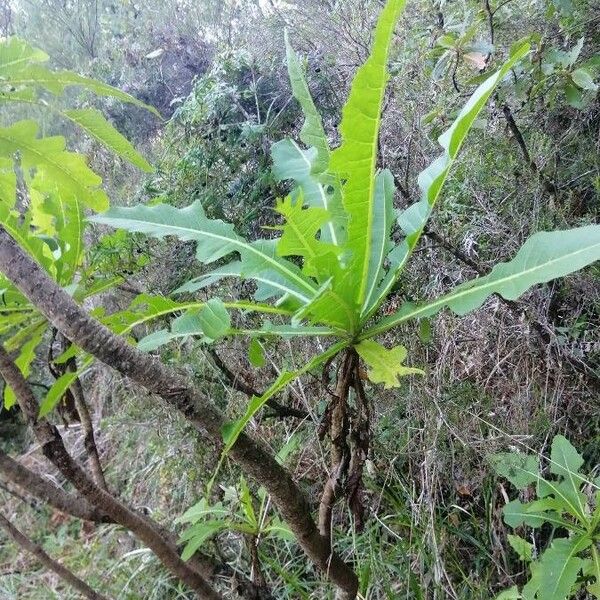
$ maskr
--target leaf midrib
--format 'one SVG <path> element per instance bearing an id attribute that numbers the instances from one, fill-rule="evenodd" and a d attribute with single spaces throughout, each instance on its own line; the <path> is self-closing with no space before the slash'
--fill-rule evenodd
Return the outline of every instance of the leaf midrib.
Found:
<path id="1" fill-rule="evenodd" d="M 561 262 L 572 257 L 600 246 L 600 242 L 585 247 L 574 252 L 555 258 L 529 269 L 523 270 L 500 279 L 495 279 L 480 286 L 474 285 L 464 290 L 446 295 L 426 305 L 419 307 L 413 311 L 387 322 L 380 327 L 375 326 L 362 334 L 359 339 L 364 339 L 369 338 L 384 332 L 407 320 L 417 317 L 418 315 L 443 306 L 456 299 L 469 295 L 470 293 L 477 292 L 502 285 L 510 281 L 535 272 L 555 263 Z M 484 277 L 489 277 L 491 273 L 490 274 Z"/>
<path id="2" fill-rule="evenodd" d="M 314 294 L 316 290 L 311 284 L 288 269 L 283 265 L 268 255 L 254 247 L 253 245 L 238 238 L 232 238 L 217 234 L 204 229 L 194 229 L 177 225 L 145 221 L 140 224 L 149 224 L 170 229 L 188 232 L 195 236 L 200 234 L 232 244 L 251 252 L 260 257 L 286 276 L 300 284 L 303 288 L 308 290 Z M 132 221 L 125 217 L 118 217 L 113 220 Z M 102 214 L 96 220 L 102 223 Z M 310 298 L 303 298 L 307 303 Z"/>

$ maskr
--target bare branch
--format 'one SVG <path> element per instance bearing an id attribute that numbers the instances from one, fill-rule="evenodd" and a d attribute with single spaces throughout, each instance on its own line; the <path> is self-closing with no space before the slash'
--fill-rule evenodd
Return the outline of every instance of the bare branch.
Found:
<path id="1" fill-rule="evenodd" d="M 202 576 L 183 562 L 174 546 L 149 519 L 135 512 L 120 501 L 94 483 L 67 451 L 57 428 L 45 420 L 37 420 L 38 408 L 37 401 L 19 370 L 0 344 L 0 374 L 12 389 L 23 414 L 41 446 L 43 454 L 55 465 L 66 479 L 92 504 L 108 514 L 113 520 L 131 531 L 150 548 L 167 568 L 193 590 L 199 598 L 210 600 L 222 600 L 222 598 Z"/>
<path id="2" fill-rule="evenodd" d="M 15 484 L 29 494 L 47 503 L 61 512 L 83 520 L 98 522 L 111 522 L 110 518 L 104 513 L 88 503 L 84 498 L 70 494 L 28 469 L 5 453 L 0 448 L 0 474 L 7 480 Z"/>
<path id="3" fill-rule="evenodd" d="M 0 513 L 0 525 L 17 544 L 33 555 L 47 568 L 55 573 L 62 579 L 82 594 L 86 598 L 90 600 L 108 600 L 107 597 L 95 591 L 68 569 L 52 558 L 38 545 L 31 540 L 15 527 L 5 516 Z"/>

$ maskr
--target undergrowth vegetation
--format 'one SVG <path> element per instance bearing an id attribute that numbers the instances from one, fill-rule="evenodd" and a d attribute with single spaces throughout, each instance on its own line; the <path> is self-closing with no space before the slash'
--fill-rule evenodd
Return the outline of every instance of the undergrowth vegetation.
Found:
<path id="1" fill-rule="evenodd" d="M 593 1 L 417 2 L 363 0 L 284 2 L 123 3 L 34 1 L 5 3 L 0 21 L 0 274 L 0 373 L 4 382 L 0 427 L 0 597 L 15 598 L 367 598 L 559 600 L 600 597 L 600 515 L 599 322 L 600 194 L 598 85 L 600 73 L 598 18 Z"/>

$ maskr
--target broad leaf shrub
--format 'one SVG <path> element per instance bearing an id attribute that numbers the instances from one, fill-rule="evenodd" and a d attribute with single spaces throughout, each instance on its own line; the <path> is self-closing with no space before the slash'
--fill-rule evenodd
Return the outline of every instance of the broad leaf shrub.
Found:
<path id="1" fill-rule="evenodd" d="M 431 216 L 465 138 L 491 95 L 529 53 L 529 43 L 516 43 L 505 62 L 479 84 L 449 129 L 439 137 L 441 153 L 417 178 L 422 198 L 403 212 L 394 208 L 394 180 L 390 171 L 378 169 L 378 141 L 395 26 L 404 7 L 404 0 L 388 0 L 379 17 L 369 58 L 357 72 L 343 110 L 339 147 L 331 148 L 322 121 L 311 96 L 299 58 L 286 39 L 289 72 L 293 93 L 306 117 L 298 140 L 285 139 L 272 146 L 274 178 L 291 183 L 292 191 L 274 205 L 278 220 L 264 239 L 245 239 L 230 223 L 208 217 L 200 200 L 180 209 L 158 201 L 128 208 L 112 208 L 91 218 L 95 222 L 159 238 L 170 236 L 196 243 L 196 259 L 208 268 L 205 274 L 181 286 L 175 293 L 193 294 L 226 279 L 250 280 L 255 284 L 254 299 L 212 298 L 206 301 L 180 301 L 148 295 L 137 297 L 127 311 L 100 317 L 113 331 L 129 337 L 136 326 L 169 315 L 176 315 L 169 328 L 156 331 L 140 341 L 140 347 L 151 351 L 175 339 L 196 336 L 208 345 L 228 336 L 246 336 L 256 363 L 261 362 L 260 340 L 272 337 L 319 337 L 332 343 L 296 371 L 283 371 L 261 396 L 252 398 L 243 417 L 223 428 L 224 457 L 233 446 L 242 430 L 267 401 L 302 374 L 321 367 L 338 355 L 363 359 L 371 382 L 397 387 L 400 377 L 422 371 L 404 364 L 408 356 L 405 347 L 384 348 L 376 338 L 405 322 L 416 321 L 448 308 L 461 316 L 480 307 L 494 293 L 513 300 L 533 286 L 576 271 L 600 258 L 600 226 L 586 226 L 566 231 L 536 233 L 526 241 L 513 260 L 496 265 L 488 275 L 475 278 L 440 297 L 420 304 L 407 303 L 385 318 L 380 310 L 397 284 Z M 80 157 L 66 152 L 63 138 L 38 138 L 35 123 L 22 122 L 0 131 L 0 181 L 7 221 L 14 210 L 16 187 L 13 165 L 17 151 L 26 163 L 28 190 L 50 183 L 71 210 L 80 210 L 74 221 L 81 241 L 82 222 L 80 203 L 99 213 L 109 205 L 99 180 Z M 6 70 L 3 100 L 37 103 L 40 91 L 59 96 L 67 86 L 78 86 L 128 102 L 137 102 L 109 86 L 72 74 L 44 69 L 45 55 L 18 41 L 8 41 L 1 63 Z M 42 210 L 24 222 L 17 219 L 10 233 L 64 286 L 71 286 L 78 300 L 112 283 L 103 281 L 83 291 L 72 276 L 82 261 L 79 257 L 64 280 L 56 271 L 76 241 L 59 246 L 70 227 L 57 226 L 59 216 Z M 25 375 L 35 353 L 37 326 L 42 337 L 45 320 L 7 282 L 1 284 L 14 312 L 6 331 L 17 330 L 8 346 L 20 348 L 19 365 Z M 149 166 L 98 113 L 58 109 L 62 115 L 142 169 Z M 188 557 L 210 536 L 225 527 L 220 521 L 208 533 L 203 519 L 190 519 L 198 534 L 184 533 Z M 232 327 L 231 310 L 266 315 L 264 322 L 251 330 Z M 69 373 L 51 390 L 41 408 L 44 415 L 56 405 L 76 374 Z M 247 528 L 248 514 L 225 520 L 232 527 Z M 206 501 L 203 505 L 213 518 L 217 509 Z M 51 191 L 43 188 L 44 207 Z M 73 347 L 61 359 L 78 353 Z M 81 369 L 92 361 L 84 355 Z M 362 383 L 353 383 L 362 394 Z"/>
<path id="2" fill-rule="evenodd" d="M 177 317 L 170 330 L 164 330 L 141 342 L 151 349 L 176 337 L 195 335 L 207 340 L 238 334 L 252 338 L 317 336 L 331 338 L 334 344 L 296 372 L 283 372 L 262 396 L 253 399 L 244 418 L 224 433 L 226 445 L 231 446 L 242 426 L 274 395 L 295 378 L 349 348 L 354 348 L 366 363 L 374 382 L 397 387 L 399 376 L 416 371 L 401 364 L 406 355 L 402 348 L 387 350 L 373 339 L 402 323 L 430 316 L 447 307 L 461 316 L 478 308 L 494 293 L 513 300 L 535 285 L 576 271 L 600 258 L 600 227 L 594 225 L 566 231 L 536 233 L 526 242 L 513 260 L 497 265 L 489 275 L 471 280 L 439 298 L 418 305 L 406 304 L 393 314 L 380 319 L 378 313 L 407 264 L 435 207 L 451 168 L 474 121 L 499 84 L 529 51 L 528 43 L 515 44 L 507 61 L 477 87 L 450 128 L 438 138 L 443 152 L 419 177 L 421 200 L 400 213 L 393 208 L 394 186 L 391 172 L 377 169 L 379 127 L 388 74 L 387 66 L 396 23 L 405 5 L 402 0 L 389 0 L 382 11 L 376 28 L 371 55 L 354 78 L 340 127 L 341 145 L 331 149 L 319 114 L 312 99 L 298 58 L 287 40 L 288 68 L 293 91 L 306 116 L 299 143 L 288 138 L 272 146 L 273 168 L 276 178 L 294 181 L 295 186 L 288 197 L 278 200 L 275 209 L 284 222 L 272 228 L 282 235 L 254 240 L 243 239 L 228 222 L 207 218 L 200 201 L 182 209 L 159 203 L 124 208 L 116 207 L 91 220 L 158 238 L 170 236 L 196 242 L 196 258 L 206 266 L 219 262 L 218 267 L 180 287 L 175 293 L 195 292 L 228 277 L 256 282 L 255 303 L 245 302 L 244 310 L 263 312 L 267 302 L 288 319 L 282 326 L 266 321 L 259 329 L 239 331 L 231 327 L 223 300 L 216 297 L 205 306 Z M 393 243 L 392 231 L 399 226 L 404 236 L 400 243 Z"/>
<path id="3" fill-rule="evenodd" d="M 598 546 L 600 539 L 600 480 L 581 474 L 584 459 L 564 436 L 558 434 L 553 440 L 547 468 L 543 467 L 538 456 L 511 452 L 498 454 L 492 457 L 492 463 L 497 473 L 508 480 L 516 489 L 524 491 L 534 487 L 537 499 L 523 503 L 518 498 L 511 501 L 503 508 L 503 517 L 506 524 L 523 534 L 529 528 L 538 529 L 548 524 L 554 533 L 551 541 L 543 551 L 516 533 L 508 536 L 509 543 L 521 561 L 527 564 L 529 574 L 528 581 L 521 589 L 515 586 L 501 593 L 496 600 L 522 599 L 527 600 L 563 600 L 576 597 L 580 590 L 586 590 L 591 598 L 600 598 L 600 556 Z"/>
<path id="4" fill-rule="evenodd" d="M 394 181 L 390 171 L 378 169 L 378 138 L 388 73 L 387 68 L 395 26 L 404 5 L 401 0 L 389 0 L 379 18 L 370 57 L 355 75 L 340 127 L 341 145 L 332 149 L 309 90 L 300 61 L 286 36 L 288 67 L 293 93 L 305 115 L 299 141 L 284 139 L 272 147 L 274 177 L 294 184 L 291 194 L 276 201 L 275 210 L 283 222 L 272 227 L 277 234 L 257 240 L 244 239 L 228 222 L 208 218 L 200 200 L 182 209 L 163 204 L 117 208 L 95 217 L 93 221 L 159 238 L 170 236 L 196 242 L 196 258 L 205 265 L 219 265 L 180 287 L 175 293 L 195 293 L 229 277 L 253 281 L 256 286 L 254 301 L 245 303 L 244 310 L 263 314 L 269 304 L 287 321 L 279 325 L 267 320 L 256 330 L 233 329 L 225 299 L 213 298 L 200 308 L 182 311 L 169 328 L 158 331 L 139 342 L 143 348 L 154 349 L 178 337 L 199 336 L 206 344 L 234 334 L 248 337 L 255 341 L 273 336 L 294 338 L 312 336 L 332 339 L 332 344 L 296 371 L 283 371 L 262 396 L 252 398 L 243 416 L 223 429 L 225 457 L 247 424 L 266 402 L 300 375 L 320 367 L 339 354 L 354 351 L 366 363 L 369 379 L 388 388 L 399 386 L 399 377 L 423 372 L 403 364 L 408 355 L 404 346 L 386 349 L 375 338 L 402 323 L 432 316 L 446 307 L 461 316 L 480 307 L 493 293 L 514 300 L 533 286 L 576 271 L 600 258 L 600 226 L 588 226 L 566 231 L 536 233 L 526 241 L 513 260 L 495 266 L 490 274 L 467 282 L 439 298 L 415 305 L 408 303 L 391 315 L 380 318 L 379 310 L 398 281 L 420 239 L 462 145 L 478 115 L 499 85 L 529 52 L 529 43 L 516 44 L 507 60 L 478 86 L 450 128 L 438 138 L 443 152 L 418 178 L 422 199 L 402 212 L 394 210 Z M 189 554 L 223 526 L 207 531 L 205 520 L 195 525 L 199 535 L 185 534 Z M 394 243 L 392 234 L 398 226 L 404 235 L 401 243 Z"/>

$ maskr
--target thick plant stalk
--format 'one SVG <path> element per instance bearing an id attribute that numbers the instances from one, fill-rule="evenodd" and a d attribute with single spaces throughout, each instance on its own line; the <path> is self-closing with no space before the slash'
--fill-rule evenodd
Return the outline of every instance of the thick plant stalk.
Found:
<path id="1" fill-rule="evenodd" d="M 6 231 L 0 227 L 0 269 L 59 331 L 79 347 L 162 398 L 167 403 L 178 410 L 197 428 L 220 446 L 222 442 L 221 429 L 226 423 L 224 415 L 203 395 L 190 384 L 188 380 L 149 355 L 141 352 L 91 317 L 60 288 L 30 256 L 26 254 Z M 290 527 L 306 554 L 350 598 L 355 598 L 359 581 L 351 568 L 331 550 L 329 540 L 320 534 L 312 517 L 308 501 L 286 470 L 276 461 L 275 457 L 243 432 L 237 440 L 230 454 L 248 474 L 266 488 L 279 511 Z"/>
<path id="2" fill-rule="evenodd" d="M 95 591 L 68 569 L 52 558 L 38 545 L 31 540 L 15 527 L 4 515 L 0 514 L 0 527 L 5 530 L 10 537 L 21 547 L 33 555 L 48 569 L 54 572 L 63 580 L 79 592 L 86 598 L 90 600 L 108 600 L 107 597 Z"/>
<path id="3" fill-rule="evenodd" d="M 31 471 L 10 457 L 0 449 L 0 475 L 29 494 L 45 502 L 54 508 L 68 515 L 84 520 L 99 523 L 108 523 L 113 521 L 105 513 L 93 506 L 83 498 L 66 492 L 42 477 Z"/>
<path id="4" fill-rule="evenodd" d="M 57 429 L 47 421 L 37 419 L 38 406 L 37 401 L 19 370 L 0 344 L 0 374 L 12 389 L 23 414 L 41 446 L 43 454 L 57 467 L 62 474 L 78 491 L 86 500 L 103 511 L 117 523 L 130 530 L 153 551 L 162 563 L 177 577 L 197 593 L 198 598 L 209 600 L 222 600 L 222 598 L 202 576 L 182 561 L 175 547 L 149 520 L 130 509 L 116 498 L 96 485 L 69 454 Z"/>
<path id="5" fill-rule="evenodd" d="M 331 445 L 330 473 L 323 490 L 319 508 L 319 530 L 322 536 L 331 544 L 331 532 L 333 507 L 339 497 L 343 480 L 348 470 L 350 458 L 350 451 L 347 443 L 348 427 L 348 396 L 351 385 L 356 358 L 356 353 L 352 351 L 346 351 L 338 378 L 332 409 L 330 413 L 329 434 Z"/>
<path id="6" fill-rule="evenodd" d="M 363 531 L 364 525 L 363 481 L 363 471 L 369 452 L 371 437 L 371 410 L 368 399 L 363 386 L 358 360 L 354 364 L 353 385 L 355 392 L 355 410 L 351 425 L 351 457 L 348 470 L 347 487 L 348 503 L 354 517 L 355 530 Z"/>

